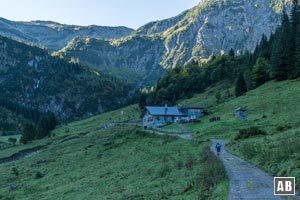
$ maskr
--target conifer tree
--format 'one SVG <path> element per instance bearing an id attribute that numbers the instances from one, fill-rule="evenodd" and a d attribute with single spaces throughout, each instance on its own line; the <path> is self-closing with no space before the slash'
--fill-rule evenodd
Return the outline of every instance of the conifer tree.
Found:
<path id="1" fill-rule="evenodd" d="M 293 78 L 297 78 L 300 77 L 300 23 L 297 27 L 297 29 L 295 41 L 295 47 L 296 45 L 295 50 L 295 61 L 294 70 L 292 71 L 293 77 Z"/>
<path id="2" fill-rule="evenodd" d="M 22 136 L 20 141 L 24 144 L 25 144 L 34 139 L 35 139 L 36 131 L 36 127 L 35 129 L 34 125 L 30 124 L 26 124 L 24 128 Z"/>
<path id="3" fill-rule="evenodd" d="M 247 92 L 247 85 L 242 72 L 241 74 L 240 72 L 240 74 L 236 83 L 235 92 L 235 94 L 237 97 L 242 95 L 243 94 Z"/>
<path id="4" fill-rule="evenodd" d="M 290 48 L 290 41 L 289 43 L 288 39 L 290 36 L 290 24 L 288 16 L 284 10 L 284 12 L 282 18 L 282 23 L 281 27 L 278 28 L 275 33 L 275 37 L 271 52 L 271 57 L 272 71 L 273 77 L 277 80 L 283 80 L 287 79 L 288 68 L 290 62 L 290 58 L 289 55 L 292 55 Z"/>
<path id="5" fill-rule="evenodd" d="M 234 57 L 235 56 L 235 52 L 234 49 L 231 48 L 228 54 L 229 56 Z"/>
<path id="6" fill-rule="evenodd" d="M 291 78 L 296 78 L 300 77 L 300 14 L 298 0 L 294 0 L 293 2 L 292 17 L 292 26 L 293 30 L 294 50 L 294 63 L 293 67 L 290 71 L 289 76 Z"/>
<path id="7" fill-rule="evenodd" d="M 288 50 L 289 54 L 288 73 L 288 78 L 293 79 L 291 78 L 296 78 L 295 73 L 295 64 L 296 60 L 295 56 L 296 50 L 296 44 L 297 32 L 297 28 L 299 24 L 299 13 L 298 0 L 293 0 L 293 7 L 291 12 L 290 29 L 290 37 L 288 38 L 286 38 L 290 44 L 288 47 L 290 49 Z"/>
<path id="8" fill-rule="evenodd" d="M 256 55 L 257 56 L 256 58 L 262 57 L 266 59 L 270 59 L 270 53 L 269 42 L 267 36 L 264 34 L 262 34 L 261 40 L 259 45 L 258 48 Z"/>
<path id="9" fill-rule="evenodd" d="M 255 88 L 258 87 L 263 84 L 268 80 L 268 72 L 267 72 L 269 67 L 269 63 L 265 58 L 259 57 L 257 60 L 255 65 L 254 66 L 252 73 L 252 77 L 253 85 Z"/>

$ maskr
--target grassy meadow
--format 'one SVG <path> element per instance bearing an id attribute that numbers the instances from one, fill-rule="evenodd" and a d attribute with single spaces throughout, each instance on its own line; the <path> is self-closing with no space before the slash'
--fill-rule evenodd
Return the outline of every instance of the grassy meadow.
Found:
<path id="1" fill-rule="evenodd" d="M 55 199 L 130 199 L 197 199 L 205 198 L 222 200 L 227 198 L 228 188 L 228 182 L 225 172 L 219 173 L 224 168 L 218 159 L 211 160 L 207 164 L 202 155 L 210 154 L 206 150 L 210 143 L 201 143 L 182 140 L 172 137 L 158 136 L 142 132 L 139 127 L 122 125 L 114 126 L 108 129 L 103 129 L 103 125 L 116 121 L 126 121 L 121 118 L 128 114 L 127 119 L 135 123 L 139 118 L 140 113 L 136 104 L 125 108 L 59 127 L 53 131 L 53 136 L 49 138 L 35 141 L 26 145 L 19 145 L 15 147 L 0 151 L 2 158 L 23 149 L 45 144 L 45 148 L 27 158 L 15 162 L 0 164 L 0 199 L 26 199 L 30 200 Z M 218 182 L 207 185 L 202 177 L 209 177 L 218 176 Z M 211 165 L 216 166 L 212 170 Z M 124 114 L 120 115 L 122 109 Z"/>
<path id="2" fill-rule="evenodd" d="M 10 143 L 9 140 L 9 138 L 15 138 L 16 140 L 16 144 L 19 144 L 20 142 L 21 135 L 12 135 L 10 136 L 0 136 L 0 142 L 6 143 Z"/>
<path id="3" fill-rule="evenodd" d="M 54 136 L 60 136 L 71 133 L 72 134 L 83 134 L 97 131 L 101 129 L 103 129 L 105 124 L 109 124 L 117 122 L 127 121 L 130 122 L 141 123 L 141 118 L 140 120 L 141 113 L 139 108 L 137 104 L 126 107 L 117 110 L 104 113 L 103 114 L 92 117 L 82 120 L 73 122 L 66 125 L 63 125 L 59 127 L 52 132 Z"/>
<path id="4" fill-rule="evenodd" d="M 240 128 L 252 126 L 257 126 L 270 133 L 276 133 L 278 127 L 300 127 L 299 117 L 300 118 L 300 80 L 293 80 L 295 81 L 271 82 L 267 83 L 260 87 L 254 90 L 252 90 L 240 97 L 236 98 L 231 98 L 232 94 L 225 94 L 224 90 L 217 88 L 213 88 L 204 93 L 187 100 L 180 102 L 189 106 L 196 106 L 205 107 L 206 111 L 210 114 L 201 119 L 202 123 L 184 125 L 194 131 L 194 137 L 217 137 L 230 139 L 233 138 Z M 248 122 L 243 122 L 234 116 L 234 110 L 242 106 L 248 108 Z M 217 103 L 215 95 L 219 90 L 223 99 L 221 103 Z M 209 118 L 214 116 L 220 116 L 221 120 L 216 122 L 209 122 Z M 204 106 L 202 104 L 203 101 Z"/>
<path id="5" fill-rule="evenodd" d="M 300 149 L 299 147 L 300 141 L 300 80 L 294 80 L 278 82 L 269 82 L 254 90 L 250 91 L 241 97 L 235 98 L 230 97 L 226 99 L 225 90 L 220 94 L 224 97 L 223 102 L 218 103 L 213 94 L 220 90 L 213 88 L 204 93 L 182 102 L 188 105 L 201 106 L 201 102 L 210 102 L 212 106 L 207 107 L 210 114 L 202 119 L 202 122 L 197 124 L 186 124 L 185 126 L 193 131 L 194 138 L 218 138 L 225 139 L 229 142 L 228 146 L 228 150 L 232 152 L 269 172 L 270 174 L 280 176 L 291 176 L 298 177 L 298 188 L 300 191 Z M 256 127 L 260 130 L 265 131 L 267 135 L 259 135 L 237 140 L 235 138 L 239 133 L 239 129 L 247 129 L 252 127 Z M 248 121 L 244 122 L 234 117 L 234 109 L 242 106 L 248 108 Z M 216 122 L 209 122 L 209 118 L 214 116 L 220 116 L 221 120 Z"/>

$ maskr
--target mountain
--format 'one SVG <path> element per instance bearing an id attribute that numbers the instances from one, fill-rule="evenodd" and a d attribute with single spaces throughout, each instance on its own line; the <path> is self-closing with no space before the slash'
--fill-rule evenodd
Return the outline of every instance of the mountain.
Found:
<path id="1" fill-rule="evenodd" d="M 117 27 L 97 26 L 93 25 L 89 26 L 65 25 L 50 21 L 41 21 L 19 22 L 11 21 L 1 18 L 0 19 L 0 35 L 6 36 L 16 40 L 40 46 L 46 47 L 50 51 L 55 51 L 60 49 L 67 45 L 67 43 L 75 37 L 82 37 L 89 36 L 95 38 L 110 39 L 114 39 L 119 38 L 130 35 L 134 30 L 126 27 Z"/>
<path id="2" fill-rule="evenodd" d="M 107 41 L 101 40 L 92 40 L 92 44 L 84 39 L 73 40 L 64 48 L 54 54 L 65 58 L 74 59 L 79 58 L 80 62 L 86 63 L 98 69 L 108 71 L 114 75 L 116 66 L 122 71 L 126 71 L 129 69 L 135 69 L 130 75 L 133 79 L 139 79 L 141 70 L 146 76 L 150 74 L 152 75 L 148 78 L 149 82 L 137 81 L 142 85 L 149 85 L 154 84 L 161 75 L 155 76 L 150 72 L 174 67 L 178 65 L 183 65 L 192 60 L 206 59 L 213 54 L 227 53 L 231 48 L 235 50 L 235 53 L 240 53 L 248 50 L 253 51 L 263 34 L 269 36 L 276 28 L 280 22 L 281 14 L 285 0 L 271 0 L 269 1 L 263 0 L 241 1 L 231 0 L 202 0 L 198 5 L 191 9 L 186 11 L 175 17 L 168 19 L 149 23 L 141 27 L 135 31 L 131 35 L 124 38 Z M 146 41 L 147 45 L 142 44 L 141 38 Z M 84 56 L 91 54 L 95 56 Z M 153 53 L 153 49 L 158 50 Z"/>
<path id="3" fill-rule="evenodd" d="M 68 58 L 77 62 L 85 63 L 90 66 L 103 71 L 117 77 L 137 85 L 137 90 L 140 86 L 144 85 L 152 86 L 155 80 L 162 75 L 162 68 L 160 65 L 161 55 L 163 54 L 164 50 L 163 42 L 160 37 L 136 35 L 117 40 L 109 40 L 111 41 L 89 38 L 75 38 L 63 49 L 53 54 L 62 58 Z"/>
<path id="4" fill-rule="evenodd" d="M 192 58 L 201 59 L 206 58 L 213 54 L 218 54 L 222 52 L 228 53 L 232 47 L 237 52 L 249 50 L 252 51 L 261 38 L 263 33 L 268 36 L 276 29 L 280 22 L 280 10 L 277 12 L 270 2 L 265 0 L 241 1 L 231 0 L 227 1 L 221 0 L 206 0 L 199 2 L 199 5 L 189 10 L 183 19 L 179 21 L 173 26 L 160 33 L 164 39 L 166 51 L 162 58 L 162 65 L 165 67 L 173 67 L 179 64 L 184 64 Z"/>
<path id="5" fill-rule="evenodd" d="M 25 44 L 0 36 L 0 98 L 12 102 L 18 106 L 23 106 L 36 109 L 43 112 L 51 111 L 61 118 L 72 119 L 80 118 L 98 113 L 110 109 L 118 107 L 124 103 L 129 89 L 128 85 L 113 78 L 106 74 L 99 72 L 81 64 L 70 63 L 64 60 L 49 55 L 46 51 L 36 47 L 29 46 Z"/>

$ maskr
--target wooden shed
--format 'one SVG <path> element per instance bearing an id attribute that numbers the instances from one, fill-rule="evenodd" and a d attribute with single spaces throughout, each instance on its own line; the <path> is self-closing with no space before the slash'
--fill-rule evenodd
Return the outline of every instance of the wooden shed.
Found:
<path id="1" fill-rule="evenodd" d="M 235 114 L 236 118 L 240 119 L 245 122 L 247 121 L 247 109 L 243 107 L 238 107 L 240 108 L 235 109 Z"/>

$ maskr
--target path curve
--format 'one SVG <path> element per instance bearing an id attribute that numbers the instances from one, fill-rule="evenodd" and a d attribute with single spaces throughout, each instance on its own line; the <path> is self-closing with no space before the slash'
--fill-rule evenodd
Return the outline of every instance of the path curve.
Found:
<path id="1" fill-rule="evenodd" d="M 274 188 L 273 177 L 256 167 L 241 159 L 240 158 L 229 153 L 224 149 L 226 142 L 222 140 L 213 140 L 213 144 L 211 150 L 216 154 L 215 146 L 218 141 L 222 146 L 220 157 L 225 167 L 230 180 L 230 188 L 228 200 L 233 200 L 264 200 L 268 200 L 283 199 L 278 196 L 274 196 Z"/>
<path id="2" fill-rule="evenodd" d="M 280 196 L 274 196 L 274 178 L 262 170 L 252 165 L 238 157 L 231 154 L 227 152 L 224 148 L 227 142 L 223 140 L 212 140 L 213 144 L 210 150 L 216 154 L 215 146 L 218 141 L 222 146 L 220 157 L 225 167 L 230 180 L 230 189 L 228 197 L 228 200 L 269 200 L 292 199 L 300 199 L 297 194 L 297 197 L 293 196 L 289 196 L 289 198 L 283 198 Z M 171 134 L 163 133 L 155 131 L 147 130 L 143 130 L 146 132 L 158 135 L 167 136 L 171 136 L 191 141 L 195 139 L 189 134 L 184 135 L 180 134 Z"/>

